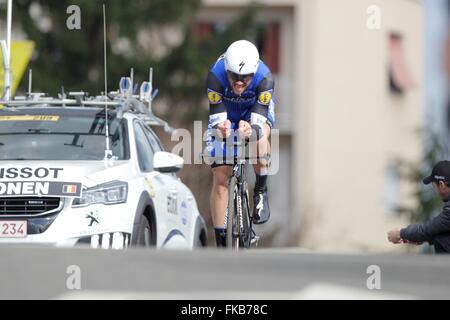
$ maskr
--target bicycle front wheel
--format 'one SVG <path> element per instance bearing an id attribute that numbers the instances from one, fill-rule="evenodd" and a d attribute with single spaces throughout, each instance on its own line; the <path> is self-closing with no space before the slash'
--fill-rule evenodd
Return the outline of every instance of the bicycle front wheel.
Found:
<path id="1" fill-rule="evenodd" d="M 239 238 L 240 224 L 237 215 L 238 188 L 236 176 L 235 178 L 234 176 L 230 178 L 228 191 L 227 230 L 227 237 L 226 241 L 227 247 L 232 250 L 239 250 Z"/>

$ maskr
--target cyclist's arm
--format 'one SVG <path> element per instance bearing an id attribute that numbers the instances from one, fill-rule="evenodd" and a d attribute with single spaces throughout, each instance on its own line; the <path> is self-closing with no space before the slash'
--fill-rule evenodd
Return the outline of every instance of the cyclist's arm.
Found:
<path id="1" fill-rule="evenodd" d="M 446 205 L 441 213 L 437 216 L 430 220 L 423 223 L 413 224 L 403 229 L 401 229 L 400 234 L 401 238 L 409 241 L 418 243 L 427 241 L 432 243 L 435 236 L 444 233 L 450 233 L 450 205 Z"/>
<path id="2" fill-rule="evenodd" d="M 209 102 L 210 107 L 209 108 L 209 124 L 212 128 L 216 128 L 218 124 L 226 121 L 228 117 L 227 116 L 227 112 L 226 107 L 223 101 L 223 87 L 218 78 L 211 72 L 209 72 L 207 78 L 207 95 Z"/>
<path id="3" fill-rule="evenodd" d="M 271 102 L 274 90 L 274 81 L 271 73 L 269 72 L 261 82 L 258 86 L 256 92 L 257 96 L 257 100 L 255 104 L 251 110 L 251 119 L 250 123 L 252 127 L 255 131 L 257 135 L 257 139 L 260 139 L 263 135 L 263 126 L 267 121 L 269 110 L 269 106 Z"/>

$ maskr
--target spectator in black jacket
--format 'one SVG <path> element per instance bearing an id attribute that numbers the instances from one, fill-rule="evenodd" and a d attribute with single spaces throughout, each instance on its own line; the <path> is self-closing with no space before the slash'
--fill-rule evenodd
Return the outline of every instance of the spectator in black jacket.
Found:
<path id="1" fill-rule="evenodd" d="M 435 165 L 430 176 L 426 177 L 423 181 L 424 184 L 428 184 L 432 183 L 433 188 L 440 197 L 445 203 L 445 205 L 441 213 L 433 219 L 420 224 L 413 224 L 400 230 L 393 230 L 388 233 L 388 240 L 395 244 L 401 243 L 420 244 L 424 242 L 428 242 L 435 247 L 435 253 L 450 253 L 450 161 L 441 161 Z"/>

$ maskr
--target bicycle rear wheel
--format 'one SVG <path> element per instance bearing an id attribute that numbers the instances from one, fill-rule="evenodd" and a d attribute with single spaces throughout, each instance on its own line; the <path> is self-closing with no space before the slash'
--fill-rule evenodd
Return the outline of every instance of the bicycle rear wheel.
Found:
<path id="1" fill-rule="evenodd" d="M 252 236 L 252 224 L 250 215 L 250 211 L 248 193 L 247 186 L 245 183 L 244 190 L 242 190 L 242 202 L 241 219 L 242 223 L 240 233 L 241 245 L 245 248 L 250 248 L 251 244 Z"/>

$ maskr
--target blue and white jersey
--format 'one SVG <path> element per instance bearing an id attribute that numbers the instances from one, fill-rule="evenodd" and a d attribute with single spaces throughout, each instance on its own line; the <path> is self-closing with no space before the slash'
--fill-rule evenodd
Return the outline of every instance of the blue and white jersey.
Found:
<path id="1" fill-rule="evenodd" d="M 268 123 L 272 128 L 275 124 L 273 94 L 274 96 L 274 82 L 269 69 L 261 60 L 252 80 L 244 92 L 240 96 L 234 93 L 226 71 L 224 58 L 222 55 L 212 67 L 208 75 L 207 82 L 207 95 L 210 105 L 209 128 L 213 128 L 218 124 L 227 120 L 231 121 L 233 129 L 236 129 L 240 120 L 246 121 L 253 125 L 257 125 L 262 128 L 263 124 Z"/>
<path id="2" fill-rule="evenodd" d="M 242 120 L 249 122 L 252 126 L 256 125 L 262 129 L 266 122 L 272 129 L 275 125 L 274 106 L 273 98 L 274 92 L 274 82 L 269 68 L 260 60 L 257 70 L 248 86 L 242 94 L 238 95 L 234 93 L 225 66 L 224 58 L 222 55 L 215 63 L 208 74 L 207 81 L 207 95 L 210 105 L 207 147 L 208 153 L 212 156 L 226 157 L 236 155 L 237 151 L 236 147 L 229 149 L 221 139 L 216 141 L 213 128 L 220 123 L 230 119 L 232 131 L 238 129 L 239 122 Z M 233 141 L 237 134 L 235 131 Z"/>

